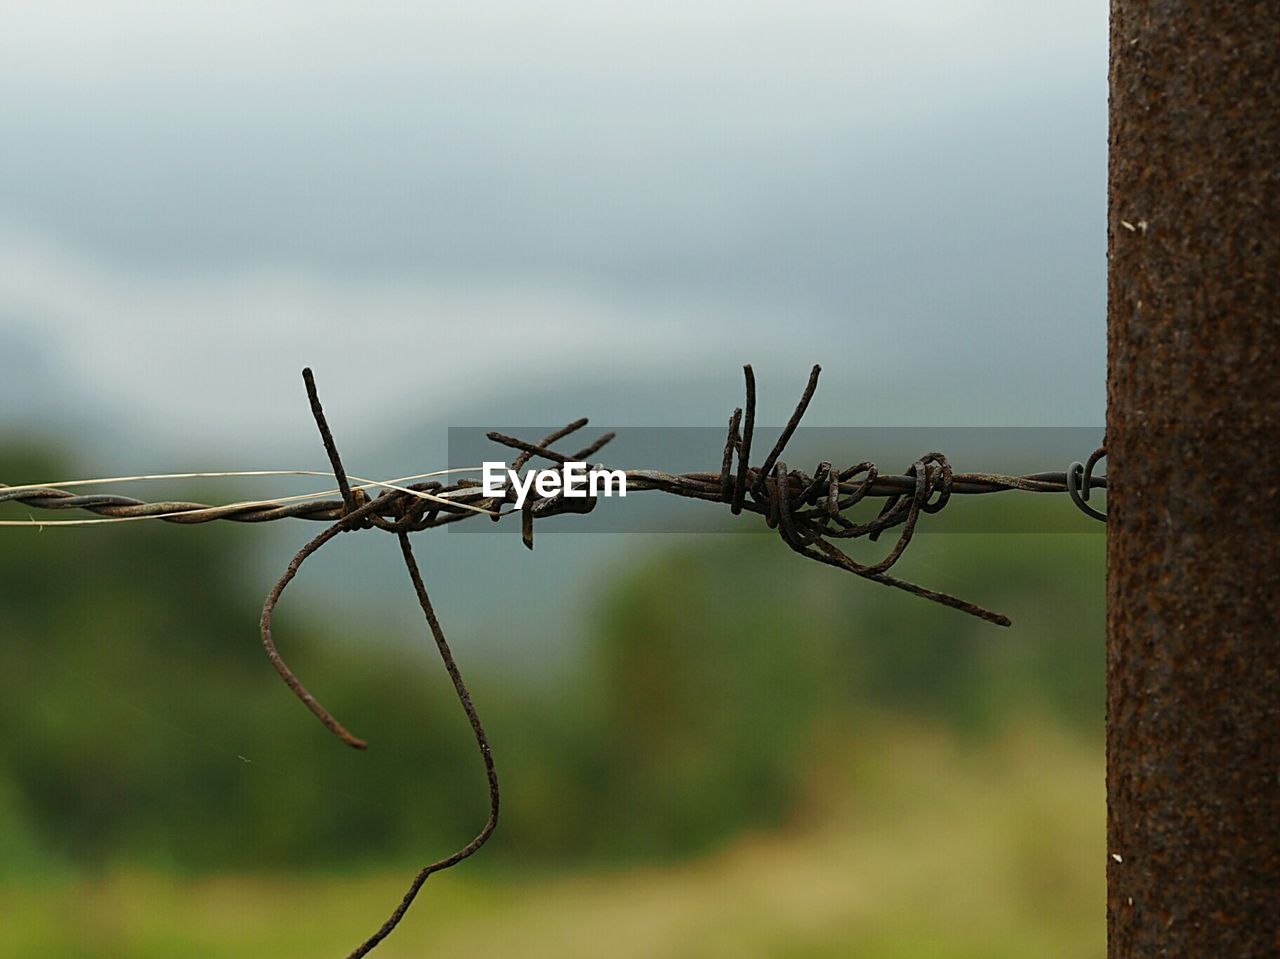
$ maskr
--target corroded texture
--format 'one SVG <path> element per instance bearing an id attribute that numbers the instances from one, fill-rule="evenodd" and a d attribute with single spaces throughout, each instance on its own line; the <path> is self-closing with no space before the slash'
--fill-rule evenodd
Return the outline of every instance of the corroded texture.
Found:
<path id="1" fill-rule="evenodd" d="M 1108 424 L 1108 914 L 1110 959 L 1159 957 L 1269 959 L 1280 954 L 1280 453 L 1280 10 L 1276 3 L 1112 2 L 1111 43 Z"/>

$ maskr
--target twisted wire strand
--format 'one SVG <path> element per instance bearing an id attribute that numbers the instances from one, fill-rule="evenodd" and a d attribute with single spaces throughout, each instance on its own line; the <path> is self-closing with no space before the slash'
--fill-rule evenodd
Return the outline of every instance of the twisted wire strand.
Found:
<path id="1" fill-rule="evenodd" d="M 151 519 L 188 526 L 217 521 L 260 523 L 288 519 L 301 519 L 333 523 L 344 516 L 345 505 L 341 499 L 316 499 L 303 502 L 267 500 L 221 505 L 183 501 L 152 501 L 114 494 L 80 494 L 54 487 L 10 487 L 0 483 L 0 502 L 12 502 L 29 508 L 50 511 L 83 510 L 105 518 Z M 1047 471 L 1018 476 L 981 472 L 955 473 L 950 492 L 956 496 L 1016 491 L 1065 494 L 1068 489 L 1066 471 Z M 658 491 L 688 498 L 718 501 L 724 496 L 720 473 L 698 472 L 675 474 L 653 469 L 626 469 L 628 489 Z M 855 484 L 843 479 L 836 488 L 839 495 L 891 497 L 913 490 L 916 482 L 911 475 L 876 474 L 868 484 Z M 477 483 L 473 488 L 461 483 L 434 488 L 436 493 L 466 493 L 453 498 L 459 503 L 473 503 L 484 499 Z M 599 451 L 601 442 L 572 457 L 562 454 L 546 457 L 558 462 L 579 461 Z M 382 518 L 397 519 L 401 515 L 389 500 L 380 503 Z M 521 451 L 531 446 L 541 455 L 541 444 L 498 441 Z M 747 487 L 730 476 L 726 484 L 732 497 L 740 487 L 746 495 Z M 1091 476 L 1089 488 L 1106 488 L 1106 476 Z M 415 531 L 446 522 L 438 518 L 427 524 L 414 524 Z M 457 506 L 444 509 L 447 516 L 467 511 Z M 412 484 L 407 488 L 430 492 L 429 484 Z M 842 510 L 854 504 L 841 501 Z"/>

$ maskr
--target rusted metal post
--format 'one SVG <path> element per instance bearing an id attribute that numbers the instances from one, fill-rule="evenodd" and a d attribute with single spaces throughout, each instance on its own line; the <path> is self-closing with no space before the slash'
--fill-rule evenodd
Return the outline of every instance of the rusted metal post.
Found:
<path id="1" fill-rule="evenodd" d="M 1111 1 L 1108 371 L 1108 959 L 1242 959 L 1280 956 L 1280 492 L 1280 3 Z"/>

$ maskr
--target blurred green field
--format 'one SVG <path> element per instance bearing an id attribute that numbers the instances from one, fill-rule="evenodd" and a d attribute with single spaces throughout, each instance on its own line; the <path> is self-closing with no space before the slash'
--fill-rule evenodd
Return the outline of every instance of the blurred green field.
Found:
<path id="1" fill-rule="evenodd" d="M 378 956 L 682 957 L 984 957 L 1093 959 L 1104 952 L 1104 793 L 1101 755 L 1030 721 L 980 751 L 946 733 L 905 735 L 883 728 L 871 730 L 856 753 L 814 770 L 816 805 L 779 830 L 745 835 L 713 853 L 675 866 L 561 871 L 506 877 L 461 869 L 432 878 L 402 927 L 379 949 Z M 225 875 L 181 878 L 152 872 L 110 872 L 99 877 L 4 885 L 0 955 L 109 959 L 156 959 L 175 956 L 239 959 L 340 956 L 374 928 L 404 889 L 409 869 L 352 875 Z"/>
<path id="2" fill-rule="evenodd" d="M 799 559 L 773 536 L 707 535 L 657 540 L 594 572 L 588 608 L 563 612 L 581 625 L 584 645 L 549 671 L 475 654 L 465 621 L 449 628 L 492 739 L 504 788 L 503 823 L 476 858 L 429 881 L 418 904 L 376 957 L 441 956 L 1097 957 L 1104 951 L 1103 536 L 1091 533 L 920 534 L 899 568 L 902 574 L 1011 614 L 1011 631 Z M 484 780 L 465 721 L 429 644 L 398 642 L 373 632 L 341 638 L 322 610 L 291 606 L 276 635 L 300 675 L 373 746 L 366 754 L 343 748 L 290 697 L 264 660 L 255 630 L 262 586 L 243 575 L 256 544 L 253 529 L 137 526 L 25 534 L 0 553 L 0 932 L 0 957 L 341 957 L 381 923 L 418 867 L 461 846 L 484 821 Z M 26 482 L 75 471 L 10 449 L 4 481 Z M 1010 498 L 1010 510 L 1044 510 L 1051 530 L 1060 504 Z M 513 641 L 537 641 L 524 622 L 511 622 Z"/>

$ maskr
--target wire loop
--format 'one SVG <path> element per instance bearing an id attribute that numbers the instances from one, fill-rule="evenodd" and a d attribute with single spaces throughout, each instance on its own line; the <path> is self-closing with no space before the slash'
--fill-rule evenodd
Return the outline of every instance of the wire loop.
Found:
<path id="1" fill-rule="evenodd" d="M 1092 472 L 1098 461 L 1106 456 L 1105 440 L 1088 458 L 1087 463 L 1073 462 L 1069 465 L 1066 476 L 1066 485 L 1068 494 L 1073 503 L 1083 512 L 1090 517 L 1105 523 L 1107 519 L 1106 513 L 1098 510 L 1088 504 L 1091 487 L 1095 485 L 1105 487 L 1105 477 L 1094 478 Z"/>

